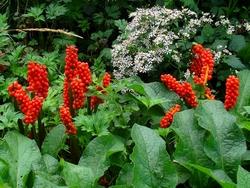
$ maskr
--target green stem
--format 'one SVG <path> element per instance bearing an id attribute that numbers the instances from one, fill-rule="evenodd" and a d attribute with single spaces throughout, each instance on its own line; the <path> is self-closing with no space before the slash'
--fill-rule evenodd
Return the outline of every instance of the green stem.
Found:
<path id="1" fill-rule="evenodd" d="M 30 125 L 32 126 L 31 129 L 33 137 L 37 144 L 39 144 L 39 140 L 37 135 L 35 125 L 34 124 Z"/>
<path id="2" fill-rule="evenodd" d="M 19 130 L 21 134 L 25 135 L 25 131 L 24 126 L 21 119 L 18 119 L 18 124 Z"/>
<path id="3" fill-rule="evenodd" d="M 70 150 L 73 162 L 72 160 L 72 162 L 76 164 L 77 164 L 80 158 L 80 152 L 81 154 L 80 149 L 80 148 L 78 144 L 78 140 L 76 136 L 74 135 L 70 135 Z"/>
<path id="4" fill-rule="evenodd" d="M 44 124 L 41 122 L 41 114 L 38 119 L 38 137 L 39 141 L 38 142 L 39 144 L 38 145 L 40 149 L 45 138 L 45 135 L 46 133 Z"/>

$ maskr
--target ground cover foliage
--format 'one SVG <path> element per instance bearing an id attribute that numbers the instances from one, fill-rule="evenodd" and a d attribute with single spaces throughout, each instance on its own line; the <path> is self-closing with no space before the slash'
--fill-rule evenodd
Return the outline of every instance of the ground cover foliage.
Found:
<path id="1" fill-rule="evenodd" d="M 200 0 L 113 1 L 61 0 L 35 1 L 19 0 L 15 1 L 3 0 L 0 3 L 0 147 L 0 187 L 65 187 L 94 188 L 98 187 L 129 188 L 207 187 L 246 188 L 250 181 L 250 154 L 249 150 L 250 132 L 250 5 L 247 1 L 233 0 Z"/>

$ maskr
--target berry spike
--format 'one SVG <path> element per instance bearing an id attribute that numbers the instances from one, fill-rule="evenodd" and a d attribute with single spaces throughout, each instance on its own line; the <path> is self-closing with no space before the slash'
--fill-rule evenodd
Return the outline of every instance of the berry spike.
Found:
<path id="1" fill-rule="evenodd" d="M 171 108 L 170 109 L 170 110 L 166 112 L 165 116 L 161 119 L 160 123 L 160 127 L 162 128 L 166 128 L 170 126 L 173 121 L 173 118 L 175 114 L 181 110 L 181 106 L 177 104 Z"/>
<path id="2" fill-rule="evenodd" d="M 42 65 L 37 63 L 33 61 L 30 61 L 28 64 L 28 74 L 27 78 L 29 85 L 26 89 L 32 92 L 37 96 L 41 97 L 45 99 L 47 96 L 48 95 L 49 83 L 47 70 L 45 65 Z"/>
<path id="3" fill-rule="evenodd" d="M 72 118 L 69 107 L 62 106 L 61 108 L 60 106 L 60 116 L 61 120 L 63 123 L 66 129 L 66 132 L 69 134 L 75 135 L 77 134 L 77 130 L 72 120 Z"/>
<path id="4" fill-rule="evenodd" d="M 239 94 L 239 86 L 240 82 L 238 78 L 235 76 L 231 75 L 227 78 L 226 83 L 226 92 L 224 106 L 226 110 L 228 110 L 232 108 L 236 105 L 238 96 Z"/>
<path id="5" fill-rule="evenodd" d="M 197 44 L 192 47 L 192 52 L 194 55 L 194 57 L 190 66 L 190 70 L 194 75 L 194 82 L 197 84 L 205 86 L 207 82 L 208 81 L 212 79 L 213 69 L 214 65 L 214 61 L 213 56 L 210 50 L 209 49 L 205 49 L 202 45 L 198 44 Z"/>

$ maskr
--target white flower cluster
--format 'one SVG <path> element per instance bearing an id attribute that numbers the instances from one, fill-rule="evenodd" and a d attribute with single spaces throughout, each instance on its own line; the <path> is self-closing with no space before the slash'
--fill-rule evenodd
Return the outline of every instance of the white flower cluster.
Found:
<path id="1" fill-rule="evenodd" d="M 178 42 L 185 40 L 191 39 L 196 35 L 197 31 L 207 24 L 210 24 L 216 26 L 222 25 L 229 29 L 227 33 L 234 32 L 235 28 L 230 25 L 230 21 L 224 17 L 219 18 L 215 23 L 214 17 L 208 13 L 203 13 L 201 17 L 200 17 L 194 12 L 188 9 L 176 10 L 178 9 L 170 9 L 159 7 L 154 7 L 149 9 L 137 9 L 137 11 L 130 14 L 132 21 L 127 26 L 124 34 L 119 36 L 112 48 L 112 63 L 114 70 L 114 74 L 117 79 L 124 77 L 136 75 L 139 73 L 148 73 L 158 64 L 162 62 L 166 56 L 172 57 L 170 59 L 178 64 L 181 60 L 182 55 Z M 249 25 L 245 25 L 249 28 Z"/>

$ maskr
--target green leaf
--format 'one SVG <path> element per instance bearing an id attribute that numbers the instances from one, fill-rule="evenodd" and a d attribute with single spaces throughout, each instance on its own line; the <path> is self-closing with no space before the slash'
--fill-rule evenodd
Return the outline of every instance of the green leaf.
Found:
<path id="1" fill-rule="evenodd" d="M 0 150 L 0 160 L 2 160 L 6 162 L 9 166 L 9 176 L 13 187 L 21 188 L 25 186 L 28 176 L 32 168 L 32 165 L 38 164 L 41 158 L 41 155 L 37 146 L 34 140 L 31 140 L 16 132 L 9 132 L 4 136 L 4 141 L 1 145 Z"/>
<path id="2" fill-rule="evenodd" d="M 250 105 L 250 75 L 250 71 L 248 70 L 243 70 L 238 73 L 238 78 L 239 76 L 240 81 L 239 98 L 238 96 L 237 103 L 235 109 L 238 113 L 244 111 L 244 106 L 246 106 Z"/>
<path id="3" fill-rule="evenodd" d="M 131 159 L 134 165 L 134 172 L 133 183 L 134 187 L 143 188 L 176 187 L 177 183 L 177 176 L 175 168 L 169 157 L 168 153 L 166 152 L 166 148 L 164 140 L 162 140 L 160 136 L 156 134 L 153 130 L 146 127 L 134 124 L 131 135 L 134 142 L 135 142 L 135 146 L 132 154 L 131 155 Z"/>
<path id="4" fill-rule="evenodd" d="M 65 186 L 59 186 L 52 181 L 51 181 L 47 179 L 42 176 L 38 175 L 36 175 L 34 179 L 34 183 L 32 187 L 35 188 L 68 188 Z"/>
<path id="5" fill-rule="evenodd" d="M 202 172 L 212 178 L 222 186 L 220 187 L 227 188 L 234 188 L 236 187 L 234 183 L 232 181 L 224 171 L 220 169 L 216 170 L 212 170 L 208 168 L 198 165 L 192 164 L 191 164 L 186 164 Z"/>
<path id="6" fill-rule="evenodd" d="M 176 104 L 179 98 L 175 93 L 168 90 L 166 88 L 164 85 L 158 82 L 153 82 L 149 83 L 143 83 L 142 85 L 144 89 L 146 96 L 147 97 L 138 97 L 138 98 L 143 104 L 149 108 L 153 107 L 152 106 L 160 104 L 164 110 L 166 110 Z"/>
<path id="7" fill-rule="evenodd" d="M 212 165 L 212 161 L 208 158 L 204 150 L 204 139 L 206 134 L 205 130 L 198 126 L 197 121 L 195 118 L 193 109 L 187 110 L 177 113 L 174 118 L 174 121 L 171 127 L 179 138 L 176 141 L 176 149 L 174 154 L 175 160 L 182 164 L 185 163 L 195 163 L 200 165 L 208 167 Z M 208 178 L 199 172 L 192 170 L 191 173 L 191 178 L 190 180 L 194 186 L 200 187 L 206 185 Z"/>
<path id="8" fill-rule="evenodd" d="M 203 28 L 201 32 L 201 35 L 204 40 L 208 42 L 208 41 L 212 41 L 213 40 L 215 31 L 214 30 L 211 25 L 207 24 L 203 27 Z"/>
<path id="9" fill-rule="evenodd" d="M 0 130 L 2 130 L 6 128 L 13 128 L 17 129 L 18 127 L 17 121 L 23 117 L 24 116 L 20 113 L 15 111 L 13 104 L 9 103 L 4 103 L 6 104 L 0 105 Z"/>
<path id="10" fill-rule="evenodd" d="M 210 101 L 206 100 L 201 102 L 196 110 L 196 114 L 199 126 L 203 127 L 205 129 L 210 133 L 206 139 L 205 148 L 204 148 L 206 153 L 216 164 L 215 168 L 221 169 L 225 171 L 232 179 L 235 179 L 238 166 L 241 162 L 241 157 L 246 151 L 246 145 L 244 136 L 240 129 L 236 124 L 236 118 L 230 114 L 225 110 L 222 102 L 218 101 Z"/>
<path id="11" fill-rule="evenodd" d="M 73 188 L 73 187 L 77 188 L 84 187 L 93 188 L 95 187 L 94 184 L 93 180 L 95 179 L 92 169 L 84 166 L 75 165 L 67 162 L 63 162 L 63 172 L 62 172 L 66 183 L 68 186 Z"/>
<path id="12" fill-rule="evenodd" d="M 247 171 L 240 166 L 239 166 L 237 174 L 237 188 L 245 188 L 250 185 L 250 172 Z"/>
<path id="13" fill-rule="evenodd" d="M 245 37 L 241 35 L 233 35 L 231 41 L 229 45 L 229 50 L 233 51 L 238 52 L 243 48 L 247 45 L 246 44 Z"/>
<path id="14" fill-rule="evenodd" d="M 79 166 L 86 168 L 89 168 L 90 174 L 91 174 L 90 181 L 92 185 L 96 185 L 96 184 L 98 180 L 104 173 L 108 168 L 110 166 L 110 162 L 109 157 L 116 153 L 125 151 L 124 145 L 120 138 L 110 134 L 98 137 L 91 141 L 87 146 L 79 162 Z"/>
<path id="15" fill-rule="evenodd" d="M 27 14 L 23 14 L 24 17 L 30 17 L 34 18 L 34 20 L 39 22 L 40 21 L 45 21 L 45 17 L 42 15 L 44 10 L 44 5 L 39 5 L 41 6 L 33 7 L 32 7 L 29 9 Z"/>
<path id="16" fill-rule="evenodd" d="M 122 185 L 128 188 L 130 187 L 134 187 L 132 185 L 133 175 L 134 177 L 133 172 L 133 164 L 129 163 L 126 163 L 123 167 L 119 174 L 119 175 L 116 181 L 116 185 L 118 185 L 122 186 Z"/>
<path id="17" fill-rule="evenodd" d="M 42 156 L 42 160 L 39 163 L 39 164 L 34 167 L 32 173 L 34 180 L 33 187 L 37 187 L 37 188 L 41 187 L 45 187 L 46 185 L 50 187 L 59 187 L 63 185 L 65 185 L 63 178 L 58 174 L 61 172 L 61 168 L 60 167 L 57 159 L 47 154 L 46 154 Z M 31 183 L 31 181 L 28 182 Z"/>
<path id="18" fill-rule="evenodd" d="M 241 70 L 241 69 L 245 69 L 247 67 L 243 64 L 242 64 L 241 60 L 234 55 L 229 55 L 231 56 L 227 56 L 224 58 L 224 62 L 226 63 L 233 68 Z"/>
<path id="19" fill-rule="evenodd" d="M 245 64 L 246 63 L 250 64 L 250 43 L 248 42 L 244 48 L 243 48 L 239 51 L 238 55 L 242 60 Z"/>
<path id="20" fill-rule="evenodd" d="M 64 145 L 66 138 L 67 137 L 65 133 L 65 129 L 63 125 L 59 125 L 55 127 L 47 134 L 47 135 L 43 143 L 42 148 L 42 153 L 44 154 L 48 154 L 54 157 L 57 157 L 58 152 L 64 147 Z"/>
<path id="21" fill-rule="evenodd" d="M 51 3 L 46 9 L 46 16 L 48 19 L 52 19 L 51 20 L 63 15 L 67 12 L 67 10 L 65 6 L 63 5 L 61 5 L 57 3 Z"/>
<path id="22" fill-rule="evenodd" d="M 183 5 L 193 10 L 198 10 L 198 8 L 194 0 L 182 0 L 180 1 L 184 4 Z"/>

